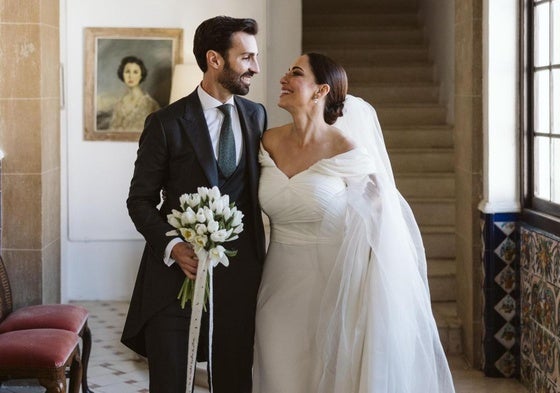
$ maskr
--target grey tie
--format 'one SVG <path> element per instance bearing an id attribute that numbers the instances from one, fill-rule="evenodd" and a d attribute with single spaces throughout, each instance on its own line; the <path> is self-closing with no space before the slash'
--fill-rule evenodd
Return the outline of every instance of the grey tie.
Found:
<path id="1" fill-rule="evenodd" d="M 224 114 L 224 117 L 220 132 L 218 151 L 218 165 L 222 173 L 226 177 L 230 177 L 236 168 L 236 154 L 235 141 L 233 133 L 231 113 L 234 105 L 228 104 L 223 104 L 217 108 Z"/>

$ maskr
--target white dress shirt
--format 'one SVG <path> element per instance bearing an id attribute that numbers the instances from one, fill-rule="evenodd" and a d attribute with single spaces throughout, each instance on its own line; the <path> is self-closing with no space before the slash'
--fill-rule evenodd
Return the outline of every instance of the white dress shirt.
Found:
<path id="1" fill-rule="evenodd" d="M 227 101 L 223 103 L 213 97 L 206 92 L 199 86 L 197 92 L 202 105 L 203 110 L 213 147 L 216 160 L 218 157 L 218 148 L 220 132 L 224 117 L 224 114 L 217 108 L 223 104 L 231 104 L 234 109 L 232 113 L 232 127 L 234 135 L 236 151 L 236 165 L 240 162 L 243 141 L 241 128 L 238 111 L 235 105 L 233 96 Z"/>

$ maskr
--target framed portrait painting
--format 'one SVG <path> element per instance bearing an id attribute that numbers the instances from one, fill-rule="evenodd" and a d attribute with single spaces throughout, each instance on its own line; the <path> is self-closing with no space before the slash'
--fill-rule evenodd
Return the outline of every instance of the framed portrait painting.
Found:
<path id="1" fill-rule="evenodd" d="M 152 112 L 168 104 L 171 90 L 173 66 L 182 62 L 182 29 L 138 28 L 85 28 L 84 136 L 86 140 L 137 141 L 142 130 L 145 118 Z"/>

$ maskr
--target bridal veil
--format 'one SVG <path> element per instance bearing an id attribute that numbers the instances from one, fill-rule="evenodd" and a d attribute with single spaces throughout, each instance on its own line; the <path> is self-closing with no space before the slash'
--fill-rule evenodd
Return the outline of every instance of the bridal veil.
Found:
<path id="1" fill-rule="evenodd" d="M 322 372 L 319 393 L 454 393 L 452 379 L 432 312 L 427 278 L 426 259 L 419 229 L 409 206 L 397 189 L 377 116 L 373 107 L 363 100 L 349 95 L 345 101 L 344 114 L 334 125 L 339 128 L 361 148 L 366 151 L 370 161 L 367 171 L 347 180 L 348 186 L 346 191 L 347 207 L 343 242 L 330 275 L 322 302 L 316 339 L 322 351 Z M 325 228 L 333 225 L 327 216 L 324 221 Z"/>

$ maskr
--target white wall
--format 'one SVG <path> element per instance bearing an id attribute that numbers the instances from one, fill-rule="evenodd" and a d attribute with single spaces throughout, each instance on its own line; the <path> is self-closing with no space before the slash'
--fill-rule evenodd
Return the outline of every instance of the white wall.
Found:
<path id="1" fill-rule="evenodd" d="M 279 80 L 279 70 L 286 68 L 301 50 L 301 24 L 299 0 L 288 0 L 283 2 L 255 0 L 221 0 L 201 2 L 188 2 L 184 0 L 60 0 L 61 26 L 61 61 L 64 72 L 64 107 L 61 112 L 62 218 L 62 300 L 120 300 L 130 298 L 144 242 L 137 233 L 128 216 L 125 204 L 137 148 L 137 142 L 85 141 L 83 137 L 84 27 L 131 27 L 184 28 L 183 55 L 185 62 L 193 62 L 192 39 L 195 29 L 201 21 L 216 15 L 228 15 L 238 17 L 254 17 L 259 23 L 261 29 L 257 37 L 260 53 L 261 74 L 255 77 L 249 98 L 266 104 L 270 111 L 270 125 L 279 122 L 280 115 L 274 103 L 267 102 L 274 94 L 271 80 Z"/>
<path id="2" fill-rule="evenodd" d="M 282 125 L 291 121 L 291 118 L 287 112 L 277 107 L 280 90 L 280 79 L 286 72 L 296 58 L 301 54 L 302 26 L 301 22 L 302 14 L 301 6 L 302 0 L 269 0 L 268 29 L 269 27 L 266 54 L 268 64 L 267 85 L 267 109 L 269 117 L 269 127 Z"/>
<path id="3" fill-rule="evenodd" d="M 520 108 L 519 83 L 519 14 L 518 3 L 510 0 L 485 0 L 483 11 L 483 89 L 484 173 L 483 198 L 479 206 L 480 210 L 485 213 L 520 212 L 520 180 L 519 112 Z"/>
<path id="4" fill-rule="evenodd" d="M 455 17 L 455 1 L 445 0 L 417 0 L 420 7 L 420 18 L 425 27 L 426 38 L 429 42 L 430 55 L 434 62 L 436 75 L 440 86 L 440 100 L 447 106 L 447 120 L 450 124 L 454 124 L 454 98 L 455 68 L 454 61 L 455 55 L 454 51 L 455 29 L 454 25 Z"/>
<path id="5" fill-rule="evenodd" d="M 484 181 L 483 198 L 479 207 L 484 213 L 514 212 L 520 210 L 519 191 L 519 91 L 518 86 L 519 34 L 519 15 L 518 2 L 507 0 L 484 0 L 483 17 L 483 77 Z M 439 78 L 442 98 L 448 107 L 448 121 L 453 124 L 454 94 L 454 35 L 455 5 L 456 1 L 442 0 L 419 0 L 421 10 L 420 14 L 425 23 L 427 37 L 430 42 L 430 52 L 436 66 Z"/>

